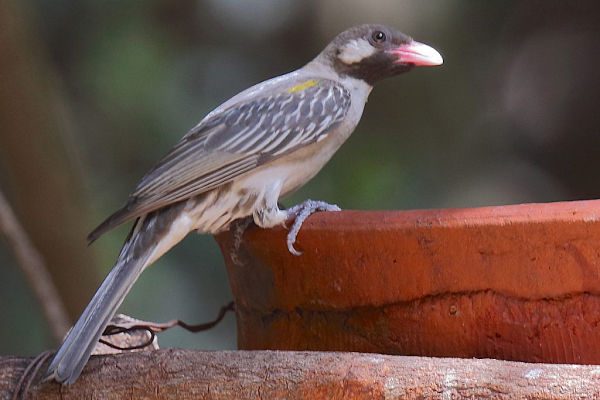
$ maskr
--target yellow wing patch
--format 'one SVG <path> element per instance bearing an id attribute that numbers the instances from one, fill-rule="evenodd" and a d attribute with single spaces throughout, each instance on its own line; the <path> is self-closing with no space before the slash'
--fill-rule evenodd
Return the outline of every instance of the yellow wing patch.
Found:
<path id="1" fill-rule="evenodd" d="M 311 79 L 311 80 L 306 81 L 295 86 L 287 90 L 291 93 L 298 92 L 299 92 L 304 90 L 317 84 L 319 81 L 315 79 Z"/>

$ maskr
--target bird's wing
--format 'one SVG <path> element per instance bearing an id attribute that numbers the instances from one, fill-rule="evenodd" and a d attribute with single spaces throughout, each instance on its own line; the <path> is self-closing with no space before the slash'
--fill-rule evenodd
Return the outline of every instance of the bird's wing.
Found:
<path id="1" fill-rule="evenodd" d="M 284 86 L 277 92 L 240 102 L 206 119 L 183 138 L 140 182 L 124 207 L 106 220 L 87 237 L 90 242 L 109 230 L 124 222 L 165 206 L 203 193 L 230 181 L 236 177 L 314 142 L 321 140 L 342 122 L 350 106 L 350 92 L 340 84 L 328 79 L 306 79 Z"/>

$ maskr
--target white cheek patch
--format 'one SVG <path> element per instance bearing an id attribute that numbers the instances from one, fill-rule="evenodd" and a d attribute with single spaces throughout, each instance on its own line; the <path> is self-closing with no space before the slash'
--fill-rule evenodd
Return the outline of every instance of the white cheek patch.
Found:
<path id="1" fill-rule="evenodd" d="M 352 64 L 357 63 L 370 56 L 373 55 L 376 50 L 367 40 L 360 38 L 361 39 L 352 40 L 342 47 L 340 48 L 340 52 L 338 58 L 344 63 L 348 65 Z"/>

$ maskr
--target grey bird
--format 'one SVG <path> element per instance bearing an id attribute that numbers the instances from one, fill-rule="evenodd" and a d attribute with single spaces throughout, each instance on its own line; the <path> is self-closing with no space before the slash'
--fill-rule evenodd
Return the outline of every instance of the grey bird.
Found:
<path id="1" fill-rule="evenodd" d="M 89 235 L 88 240 L 92 242 L 105 232 L 129 220 L 136 220 L 114 266 L 60 347 L 49 368 L 46 379 L 69 385 L 77 379 L 109 321 L 143 270 L 151 264 L 192 231 L 215 234 L 228 228 L 232 221 L 250 216 L 259 227 L 268 228 L 285 223 L 289 219 L 296 218 L 288 234 L 288 248 L 294 253 L 293 243 L 302 222 L 312 212 L 324 210 L 340 210 L 335 206 L 310 200 L 288 210 L 280 210 L 278 200 L 299 188 L 314 177 L 355 129 L 361 117 L 368 96 L 374 84 L 386 78 L 408 71 L 414 66 L 433 66 L 442 64 L 442 57 L 437 51 L 392 28 L 380 25 L 361 25 L 349 29 L 337 36 L 316 58 L 300 69 L 255 85 L 230 99 L 210 113 L 182 138 L 175 146 L 141 181 L 123 208 L 113 214 Z"/>

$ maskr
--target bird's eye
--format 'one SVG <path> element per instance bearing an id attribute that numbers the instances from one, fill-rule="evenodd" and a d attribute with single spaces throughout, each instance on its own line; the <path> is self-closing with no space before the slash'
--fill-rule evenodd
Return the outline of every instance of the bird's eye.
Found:
<path id="1" fill-rule="evenodd" d="M 378 43 L 382 43 L 386 40 L 386 36 L 384 32 L 380 31 L 376 31 L 373 35 L 372 37 L 375 42 Z"/>

